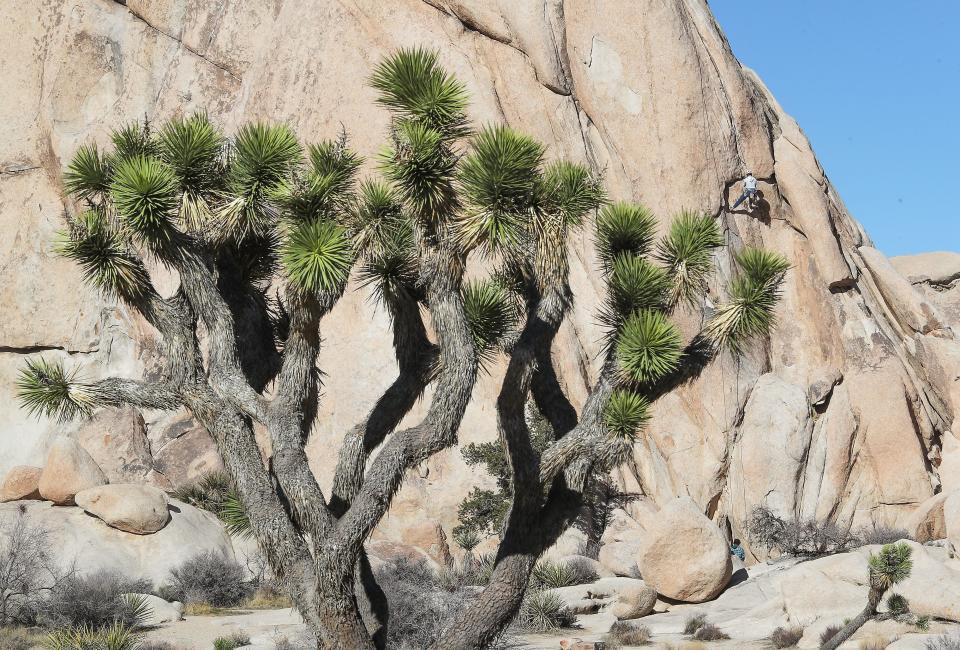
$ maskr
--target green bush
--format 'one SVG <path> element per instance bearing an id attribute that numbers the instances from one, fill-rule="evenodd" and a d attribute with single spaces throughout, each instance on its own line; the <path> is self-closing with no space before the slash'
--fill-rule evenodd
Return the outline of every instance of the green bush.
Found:
<path id="1" fill-rule="evenodd" d="M 549 560 L 542 560 L 533 569 L 530 581 L 530 589 L 539 590 L 564 587 L 577 584 L 577 573 L 566 562 L 556 562 Z"/>
<path id="2" fill-rule="evenodd" d="M 163 596 L 169 600 L 177 600 L 184 603 L 207 603 L 216 607 L 231 607 L 237 605 L 252 593 L 252 585 L 246 582 L 244 571 L 238 563 L 214 552 L 207 552 L 196 555 L 171 571 L 171 576 L 163 590 Z"/>
<path id="3" fill-rule="evenodd" d="M 927 615 L 917 616 L 913 624 L 921 631 L 925 631 L 929 630 L 930 625 L 931 617 Z"/>
<path id="4" fill-rule="evenodd" d="M 43 645 L 44 650 L 139 650 L 141 634 L 117 621 L 110 625 L 99 629 L 88 625 L 58 630 L 49 634 Z"/>
<path id="5" fill-rule="evenodd" d="M 776 648 L 780 649 L 794 647 L 799 642 L 803 635 L 804 628 L 797 626 L 791 627 L 778 627 L 770 634 L 770 642 Z"/>
<path id="6" fill-rule="evenodd" d="M 564 602 L 558 595 L 551 591 L 529 592 L 522 602 L 516 621 L 517 627 L 530 632 L 546 632 L 571 627 L 577 619 L 566 607 Z"/>
<path id="7" fill-rule="evenodd" d="M 242 632 L 235 632 L 226 637 L 219 637 L 214 641 L 213 650 L 234 650 L 243 646 L 250 644 L 250 636 Z"/>
<path id="8" fill-rule="evenodd" d="M 887 599 L 887 606 L 891 615 L 897 616 L 905 614 L 909 612 L 909 601 L 903 596 L 896 593 L 891 593 Z"/>

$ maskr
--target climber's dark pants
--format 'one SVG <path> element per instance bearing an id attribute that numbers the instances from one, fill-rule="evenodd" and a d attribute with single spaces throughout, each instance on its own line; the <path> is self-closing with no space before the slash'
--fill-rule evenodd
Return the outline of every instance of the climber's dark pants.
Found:
<path id="1" fill-rule="evenodd" d="M 755 196 L 757 192 L 757 189 L 745 189 L 743 193 L 739 198 L 734 204 L 731 209 L 736 209 L 743 201 L 749 197 Z"/>

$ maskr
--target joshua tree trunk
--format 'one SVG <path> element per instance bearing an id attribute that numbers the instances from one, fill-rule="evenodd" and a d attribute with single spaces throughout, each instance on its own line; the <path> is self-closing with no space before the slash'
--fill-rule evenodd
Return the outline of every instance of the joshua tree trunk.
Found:
<path id="1" fill-rule="evenodd" d="M 868 604 L 863 611 L 851 620 L 832 637 L 825 643 L 821 646 L 821 650 L 835 650 L 858 631 L 864 624 L 876 616 L 878 607 L 883 595 L 875 589 L 871 588 L 868 597 Z"/>

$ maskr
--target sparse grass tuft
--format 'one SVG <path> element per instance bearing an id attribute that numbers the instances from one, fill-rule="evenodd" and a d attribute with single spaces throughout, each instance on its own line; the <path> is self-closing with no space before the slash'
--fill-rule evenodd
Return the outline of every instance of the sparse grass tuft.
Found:
<path id="1" fill-rule="evenodd" d="M 608 633 L 604 638 L 605 643 L 608 650 L 615 650 L 623 646 L 632 646 L 645 645 L 650 641 L 651 635 L 649 628 L 642 624 L 625 621 L 617 621 L 611 627 Z"/>
<path id="2" fill-rule="evenodd" d="M 683 633 L 686 635 L 694 635 L 706 622 L 706 615 L 701 613 L 690 616 L 686 619 Z"/>
<path id="3" fill-rule="evenodd" d="M 925 644 L 925 650 L 960 650 L 960 634 L 944 634 L 937 637 L 927 640 Z"/>
<path id="4" fill-rule="evenodd" d="M 18 627 L 0 627 L 0 648 L 7 650 L 30 650 L 42 644 L 45 636 L 34 629 Z"/>
<path id="5" fill-rule="evenodd" d="M 831 639 L 842 629 L 843 625 L 830 625 L 821 633 L 820 637 L 820 641 L 821 645 L 826 644 Z"/>
<path id="6" fill-rule="evenodd" d="M 770 641 L 774 647 L 780 649 L 794 647 L 799 642 L 803 635 L 804 628 L 797 626 L 791 627 L 778 627 L 770 634 Z"/>
<path id="7" fill-rule="evenodd" d="M 250 637 L 246 633 L 240 632 L 235 632 L 228 636 L 217 638 L 214 642 L 213 650 L 234 650 L 243 646 L 250 644 Z"/>
<path id="8" fill-rule="evenodd" d="M 700 641 L 707 641 L 726 640 L 730 638 L 730 637 L 719 629 L 716 625 L 709 623 L 705 623 L 699 627 L 693 636 L 694 639 Z"/>
<path id="9" fill-rule="evenodd" d="M 875 635 L 871 637 L 861 640 L 859 644 L 859 650 L 884 650 L 900 637 L 889 638 L 884 636 Z"/>

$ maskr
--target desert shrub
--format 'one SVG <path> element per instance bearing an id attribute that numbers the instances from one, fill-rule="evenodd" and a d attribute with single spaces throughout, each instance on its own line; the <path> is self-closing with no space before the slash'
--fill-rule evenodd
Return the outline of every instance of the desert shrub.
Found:
<path id="1" fill-rule="evenodd" d="M 251 585 L 245 581 L 244 571 L 238 563 L 214 552 L 205 552 L 196 555 L 171 571 L 171 575 L 164 590 L 164 597 L 186 603 L 208 603 L 216 607 L 230 607 L 238 604 L 251 593 Z"/>
<path id="2" fill-rule="evenodd" d="M 534 568 L 532 572 L 529 584 L 529 589 L 536 590 L 550 589 L 564 587 L 576 584 L 577 576 L 576 572 L 566 562 L 556 562 L 549 560 L 541 560 Z"/>
<path id="3" fill-rule="evenodd" d="M 903 540 L 912 538 L 908 532 L 904 529 L 880 524 L 874 524 L 871 526 L 865 527 L 857 531 L 857 536 L 860 545 L 880 545 L 891 544 Z"/>
<path id="4" fill-rule="evenodd" d="M 960 650 L 960 635 L 943 634 L 943 635 L 927 640 L 925 644 L 925 650 Z"/>
<path id="5" fill-rule="evenodd" d="M 929 615 L 924 615 L 920 616 L 917 616 L 913 624 L 921 631 L 925 631 L 929 630 L 931 618 Z"/>
<path id="6" fill-rule="evenodd" d="M 247 609 L 278 609 L 289 608 L 293 606 L 292 601 L 288 595 L 282 593 L 278 593 L 270 589 L 261 589 L 256 590 L 250 597 L 243 601 L 242 606 Z"/>
<path id="7" fill-rule="evenodd" d="M 842 625 L 830 625 L 821 633 L 820 638 L 820 642 L 822 646 L 831 640 L 843 627 Z"/>
<path id="8" fill-rule="evenodd" d="M 600 579 L 593 565 L 587 558 L 572 558 L 566 562 L 568 567 L 574 574 L 574 580 L 573 584 L 588 584 Z"/>
<path id="9" fill-rule="evenodd" d="M 84 576 L 72 575 L 62 581 L 52 593 L 44 608 L 43 617 L 45 623 L 53 627 L 100 630 L 118 623 L 129 629 L 135 629 L 143 626 L 151 612 L 143 596 L 136 594 L 152 590 L 149 582 L 131 580 L 113 571 L 100 571 Z"/>
<path id="10" fill-rule="evenodd" d="M 0 627 L 0 647 L 4 650 L 31 650 L 41 645 L 45 637 L 34 630 L 20 627 Z"/>
<path id="11" fill-rule="evenodd" d="M 874 636 L 869 638 L 861 640 L 858 646 L 859 650 L 884 650 L 898 638 L 891 638 L 880 636 Z"/>
<path id="12" fill-rule="evenodd" d="M 228 636 L 215 639 L 213 647 L 214 650 L 234 650 L 243 646 L 250 644 L 250 637 L 245 633 L 237 631 Z"/>
<path id="13" fill-rule="evenodd" d="M 699 613 L 688 617 L 685 621 L 683 634 L 687 635 L 694 635 L 706 622 L 706 614 Z"/>
<path id="14" fill-rule="evenodd" d="M 896 593 L 891 593 L 886 600 L 890 614 L 897 616 L 905 614 L 909 612 L 909 601 L 903 596 Z"/>
<path id="15" fill-rule="evenodd" d="M 274 650 L 297 650 L 297 649 L 290 640 L 285 637 L 283 637 L 275 641 Z"/>
<path id="16" fill-rule="evenodd" d="M 5 523 L 0 531 L 0 626 L 16 623 L 32 625 L 36 623 L 45 598 L 68 574 L 60 570 L 53 556 L 47 533 L 43 528 L 32 524 L 27 517 L 25 508 L 21 506 L 17 516 L 12 520 Z"/>
<path id="17" fill-rule="evenodd" d="M 706 622 L 699 627 L 693 635 L 693 639 L 701 641 L 706 641 L 725 640 L 731 638 L 719 629 L 716 625 Z"/>
<path id="18" fill-rule="evenodd" d="M 537 592 L 528 592 L 522 603 L 515 622 L 516 626 L 523 630 L 530 632 L 545 632 L 570 627 L 577 621 L 575 615 L 567 609 L 564 602 L 558 595 L 551 591 L 541 591 Z"/>
<path id="19" fill-rule="evenodd" d="M 99 628 L 88 625 L 57 630 L 49 634 L 43 645 L 44 650 L 140 650 L 140 633 L 125 625 L 121 621 L 117 621 L 108 626 Z"/>
<path id="20" fill-rule="evenodd" d="M 456 578 L 450 577 L 455 569 L 451 568 L 442 572 L 438 577 L 424 560 L 414 561 L 399 557 L 395 562 L 386 564 L 378 568 L 375 573 L 377 580 L 387 597 L 390 611 L 387 632 L 387 649 L 394 650 L 431 647 L 452 621 L 453 617 L 467 602 L 467 592 L 454 584 Z M 440 578 L 446 575 L 446 581 Z"/>
<path id="21" fill-rule="evenodd" d="M 844 552 L 859 545 L 859 538 L 848 529 L 841 527 L 832 522 L 809 519 L 803 520 L 798 518 L 784 519 L 766 507 L 758 506 L 752 512 L 747 524 L 747 533 L 752 544 L 763 548 L 798 557 L 813 557 Z"/>
<path id="22" fill-rule="evenodd" d="M 799 642 L 803 635 L 804 631 L 802 627 L 796 626 L 790 627 L 778 627 L 770 634 L 770 642 L 774 647 L 779 649 L 793 647 Z"/>
<path id="23" fill-rule="evenodd" d="M 642 624 L 626 621 L 617 621 L 611 627 L 604 639 L 609 650 L 613 650 L 623 645 L 632 646 L 642 645 L 648 643 L 651 637 L 651 633 L 648 627 Z"/>

